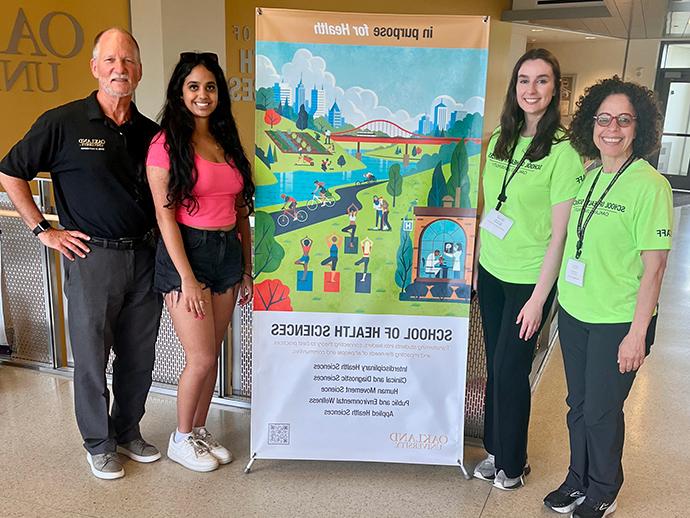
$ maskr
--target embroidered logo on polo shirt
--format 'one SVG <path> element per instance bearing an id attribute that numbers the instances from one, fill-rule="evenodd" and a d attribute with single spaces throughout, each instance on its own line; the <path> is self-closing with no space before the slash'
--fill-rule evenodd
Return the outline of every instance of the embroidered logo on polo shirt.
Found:
<path id="1" fill-rule="evenodd" d="M 93 151 L 105 151 L 105 147 L 106 139 L 93 139 L 83 138 L 77 140 L 80 146 L 80 150 Z"/>

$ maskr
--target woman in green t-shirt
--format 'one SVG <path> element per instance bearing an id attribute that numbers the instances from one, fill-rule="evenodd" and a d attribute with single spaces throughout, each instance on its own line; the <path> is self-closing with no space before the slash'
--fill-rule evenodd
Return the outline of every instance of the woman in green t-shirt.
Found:
<path id="1" fill-rule="evenodd" d="M 501 117 L 501 124 L 490 140 L 482 180 L 484 207 L 475 257 L 476 284 L 486 346 L 487 374 L 484 431 L 484 444 L 488 455 L 474 470 L 474 477 L 493 482 L 495 487 L 508 490 L 522 487 L 527 471 L 527 440 L 531 394 L 529 379 L 537 337 L 553 302 L 557 275 L 561 260 L 567 221 L 573 199 L 584 176 L 582 161 L 565 136 L 559 120 L 560 70 L 556 57 L 544 49 L 532 49 L 523 55 L 514 66 Z"/>
<path id="2" fill-rule="evenodd" d="M 667 180 L 642 158 L 654 152 L 659 146 L 661 116 L 652 92 L 646 88 L 614 77 L 599 82 L 585 91 L 572 122 L 571 139 L 574 147 L 585 157 L 601 159 L 601 167 L 589 173 L 577 194 L 568 225 L 567 239 L 558 284 L 560 308 L 559 331 L 568 388 L 568 424 L 571 455 L 567 477 L 562 485 L 545 498 L 545 505 L 559 512 L 574 510 L 572 517 L 600 518 L 614 511 L 623 476 L 621 461 L 624 438 L 623 406 L 635 377 L 653 342 L 656 322 L 656 307 L 671 240 L 672 218 L 672 193 Z"/>

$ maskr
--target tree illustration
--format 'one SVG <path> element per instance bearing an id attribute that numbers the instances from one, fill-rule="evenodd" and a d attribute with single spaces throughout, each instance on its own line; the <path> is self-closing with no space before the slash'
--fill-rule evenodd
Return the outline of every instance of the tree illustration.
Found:
<path id="1" fill-rule="evenodd" d="M 257 109 L 262 110 L 267 110 L 273 108 L 274 103 L 273 100 L 273 91 L 271 88 L 267 88 L 261 87 L 256 92 L 255 99 L 256 97 L 256 105 Z"/>
<path id="2" fill-rule="evenodd" d="M 278 279 L 267 279 L 254 286 L 254 302 L 253 306 L 255 311 L 292 311 L 290 296 L 290 289 Z"/>
<path id="3" fill-rule="evenodd" d="M 266 157 L 266 158 L 269 164 L 269 165 L 275 162 L 273 155 L 272 148 L 269 144 L 268 153 Z"/>
<path id="4" fill-rule="evenodd" d="M 417 147 L 413 145 L 411 153 L 412 157 L 416 157 L 417 155 Z"/>
<path id="5" fill-rule="evenodd" d="M 456 188 L 460 187 L 461 191 L 460 208 L 471 208 L 471 203 L 469 195 L 470 189 L 470 182 L 468 174 L 469 165 L 468 162 L 468 157 L 464 141 L 460 140 L 454 148 L 450 163 L 451 169 L 451 173 L 447 183 L 447 189 L 448 195 L 455 198 L 456 192 Z"/>
<path id="6" fill-rule="evenodd" d="M 344 156 L 342 154 L 338 157 L 337 162 L 337 164 L 341 167 L 342 167 L 346 164 L 346 160 Z"/>
<path id="7" fill-rule="evenodd" d="M 442 168 L 442 163 L 438 162 L 434 169 L 432 176 L 432 184 L 428 194 L 427 203 L 427 207 L 443 207 L 443 199 L 447 194 L 447 188 L 445 179 Z"/>
<path id="8" fill-rule="evenodd" d="M 270 110 L 266 110 L 264 117 L 264 122 L 270 125 L 272 130 L 274 125 L 278 124 L 281 120 L 281 116 L 273 109 L 268 109 Z"/>
<path id="9" fill-rule="evenodd" d="M 301 130 L 303 130 L 307 128 L 309 120 L 309 117 L 304 105 L 305 104 L 301 104 L 299 109 L 297 118 L 296 123 L 296 127 Z"/>
<path id="10" fill-rule="evenodd" d="M 291 120 L 293 119 L 293 111 L 292 107 L 288 104 L 288 99 L 286 96 L 284 104 L 281 111 L 283 117 L 287 118 Z"/>
<path id="11" fill-rule="evenodd" d="M 259 146 L 255 146 L 255 156 L 260 160 L 268 167 L 270 168 L 270 163 L 268 160 L 268 158 L 263 150 Z"/>
<path id="12" fill-rule="evenodd" d="M 401 225 L 400 236 L 400 243 L 397 252 L 397 266 L 395 274 L 395 281 L 397 286 L 401 288 L 400 294 L 404 293 L 406 288 L 411 283 L 411 275 L 413 263 L 413 250 L 412 241 L 410 237 L 410 232 L 404 230 L 404 225 Z"/>
<path id="13" fill-rule="evenodd" d="M 396 197 L 402 193 L 403 183 L 403 177 L 400 172 L 400 165 L 396 163 L 391 165 L 388 172 L 389 179 L 387 185 L 387 192 L 392 196 L 393 200 L 393 207 L 395 207 L 396 201 Z"/>
<path id="14" fill-rule="evenodd" d="M 281 245 L 275 241 L 275 223 L 272 217 L 268 213 L 261 211 L 257 211 L 255 217 L 255 258 L 254 267 L 255 277 L 257 277 L 262 273 L 269 273 L 278 269 L 285 255 L 285 251 Z"/>

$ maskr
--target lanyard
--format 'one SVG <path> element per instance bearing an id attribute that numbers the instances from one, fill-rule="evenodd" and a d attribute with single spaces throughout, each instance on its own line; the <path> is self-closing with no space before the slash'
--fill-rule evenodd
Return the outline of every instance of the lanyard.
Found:
<path id="1" fill-rule="evenodd" d="M 590 202 L 594 189 L 603 170 L 603 165 L 596 176 L 584 200 L 582 209 L 579 216 L 576 231 L 578 240 L 576 246 L 576 250 L 575 259 L 579 259 L 581 255 L 586 228 L 594 214 L 603 201 L 605 197 L 623 173 L 636 159 L 634 155 L 631 155 L 620 168 L 611 180 L 608 185 L 599 198 L 594 204 L 586 219 L 584 215 Z"/>
<path id="2" fill-rule="evenodd" d="M 508 176 L 509 169 L 512 162 L 515 151 L 517 147 L 517 141 L 516 141 L 511 151 L 510 159 L 507 162 L 502 184 L 501 190 L 497 198 L 497 204 L 495 210 L 499 211 L 503 203 L 505 203 L 507 199 L 506 190 L 509 184 L 525 162 L 529 148 L 525 152 L 510 176 Z"/>

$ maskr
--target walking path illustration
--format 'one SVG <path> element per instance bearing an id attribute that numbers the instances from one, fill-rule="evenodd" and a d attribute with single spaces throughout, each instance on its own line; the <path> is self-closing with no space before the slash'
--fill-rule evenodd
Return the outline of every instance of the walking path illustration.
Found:
<path id="1" fill-rule="evenodd" d="M 302 229 L 314 224 L 320 223 L 329 219 L 342 216 L 347 213 L 347 209 L 352 203 L 361 211 L 362 205 L 357 199 L 357 193 L 365 189 L 382 184 L 387 182 L 387 180 L 379 180 L 372 182 L 364 183 L 337 188 L 332 189 L 339 195 L 339 199 L 335 200 L 335 204 L 331 207 L 325 206 L 319 206 L 316 210 L 312 211 L 307 208 L 306 204 L 297 205 L 297 210 L 303 210 L 307 213 L 308 217 L 305 221 L 290 220 L 289 224 L 284 227 L 279 226 L 276 219 L 282 214 L 281 210 L 270 213 L 275 223 L 275 235 L 277 236 L 287 232 Z"/>

